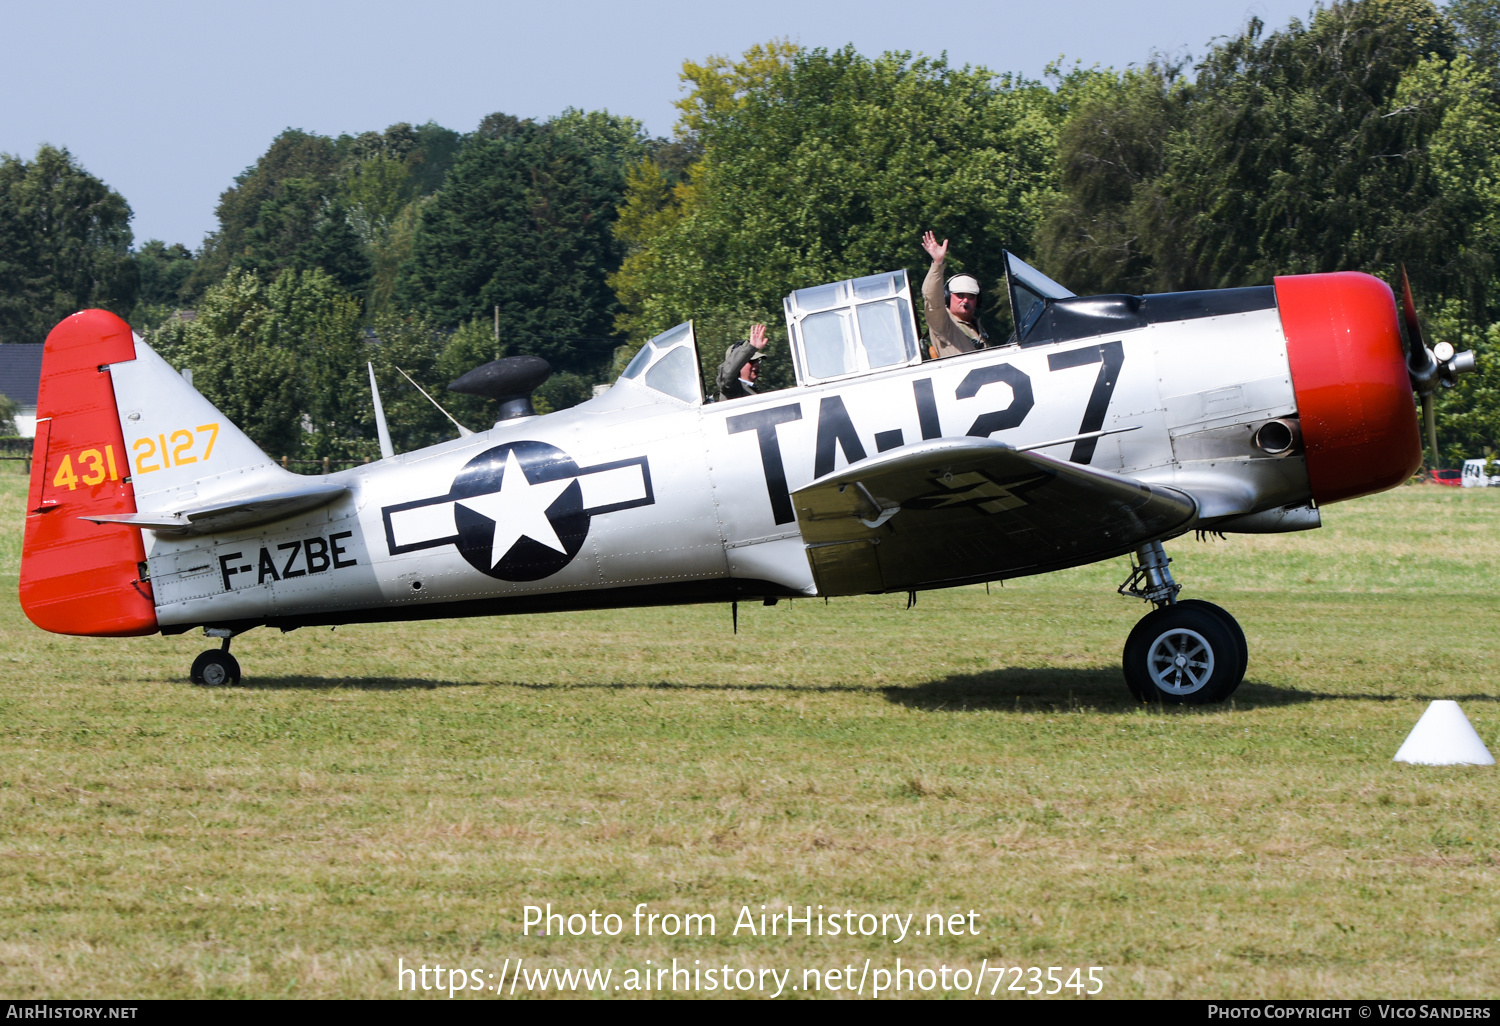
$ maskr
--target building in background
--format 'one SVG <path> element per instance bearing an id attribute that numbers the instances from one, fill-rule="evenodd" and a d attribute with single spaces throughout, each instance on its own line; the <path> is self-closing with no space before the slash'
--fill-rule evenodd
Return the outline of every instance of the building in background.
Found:
<path id="1" fill-rule="evenodd" d="M 15 432 L 22 437 L 34 437 L 36 420 L 39 383 L 44 344 L 0 344 L 0 392 L 15 402 L 19 409 L 15 419 Z M 10 434 L 7 425 L 0 424 L 0 434 Z"/>

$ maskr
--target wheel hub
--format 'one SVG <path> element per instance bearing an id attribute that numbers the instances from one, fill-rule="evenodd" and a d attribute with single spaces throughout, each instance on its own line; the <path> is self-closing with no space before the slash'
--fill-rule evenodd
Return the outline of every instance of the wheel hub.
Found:
<path id="1" fill-rule="evenodd" d="M 1215 662 L 1212 646 L 1200 633 L 1186 628 L 1173 628 L 1160 634 L 1151 645 L 1147 658 L 1148 670 L 1154 682 L 1161 690 L 1170 694 L 1184 695 L 1194 693 L 1207 685 L 1213 673 Z"/>

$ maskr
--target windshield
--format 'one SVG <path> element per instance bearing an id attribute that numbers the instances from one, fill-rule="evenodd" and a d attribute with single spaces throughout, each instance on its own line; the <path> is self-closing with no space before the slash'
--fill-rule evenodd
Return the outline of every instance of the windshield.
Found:
<path id="1" fill-rule="evenodd" d="M 648 388 L 688 403 L 702 402 L 703 396 L 699 373 L 695 338 L 691 320 L 671 328 L 648 340 L 631 360 L 620 376 L 621 381 L 639 379 Z"/>

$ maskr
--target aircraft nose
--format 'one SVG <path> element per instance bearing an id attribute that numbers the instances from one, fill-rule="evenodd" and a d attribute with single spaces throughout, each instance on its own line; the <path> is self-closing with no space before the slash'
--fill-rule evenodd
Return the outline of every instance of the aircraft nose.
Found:
<path id="1" fill-rule="evenodd" d="M 1300 421 L 1313 497 L 1321 504 L 1368 494 L 1395 486 L 1413 475 L 1422 461 L 1416 412 L 1398 325 L 1396 305 L 1391 287 L 1374 277 L 1357 271 L 1276 277 L 1275 286 Z"/>

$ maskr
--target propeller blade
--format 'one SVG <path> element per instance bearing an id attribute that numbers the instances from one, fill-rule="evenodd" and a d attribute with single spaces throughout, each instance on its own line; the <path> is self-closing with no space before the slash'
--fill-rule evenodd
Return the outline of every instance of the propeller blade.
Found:
<path id="1" fill-rule="evenodd" d="M 1402 312 L 1407 338 L 1408 371 L 1413 389 L 1420 396 L 1424 434 L 1430 457 L 1430 468 L 1435 471 L 1439 465 L 1433 393 L 1440 383 L 1445 387 L 1453 387 L 1458 376 L 1473 371 L 1477 365 L 1472 350 L 1457 354 L 1448 342 L 1438 342 L 1435 352 L 1425 346 L 1404 262 L 1401 266 Z"/>
<path id="2" fill-rule="evenodd" d="M 1424 433 L 1430 456 L 1429 468 L 1436 470 L 1438 463 L 1433 393 L 1439 368 L 1435 358 L 1425 345 L 1415 307 L 1407 271 L 1403 262 L 1401 266 L 1402 314 L 1406 329 L 1408 370 L 1413 388 L 1420 396 Z"/>
<path id="3" fill-rule="evenodd" d="M 1403 262 L 1401 269 L 1403 317 L 1407 332 L 1409 362 L 1416 366 L 1425 365 L 1425 348 L 1406 269 Z"/>
<path id="4" fill-rule="evenodd" d="M 1438 370 L 1436 360 L 1425 346 L 1405 266 L 1401 264 L 1402 292 L 1402 313 L 1407 335 L 1407 362 L 1414 389 L 1424 395 L 1430 393 L 1434 385 L 1434 377 Z"/>

